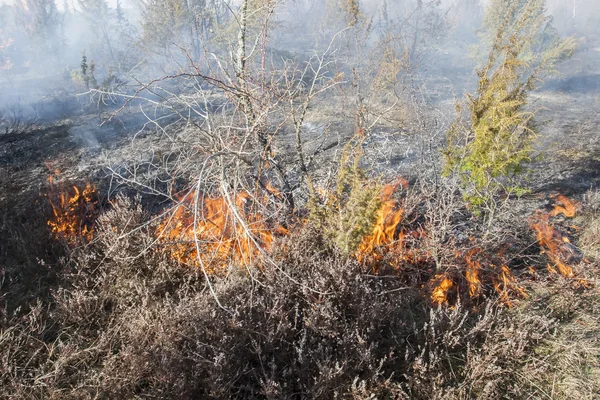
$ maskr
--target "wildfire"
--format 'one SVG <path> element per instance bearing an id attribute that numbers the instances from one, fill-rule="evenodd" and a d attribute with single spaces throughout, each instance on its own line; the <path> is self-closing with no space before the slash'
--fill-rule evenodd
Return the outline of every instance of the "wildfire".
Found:
<path id="1" fill-rule="evenodd" d="M 473 256 L 479 251 L 476 249 L 472 249 L 474 250 L 469 251 L 465 259 L 467 265 L 466 274 L 466 279 L 469 285 L 469 296 L 472 298 L 476 297 L 480 294 L 481 288 L 481 282 L 479 276 L 481 265 L 477 260 L 473 260 Z"/>
<path id="2" fill-rule="evenodd" d="M 572 267 L 569 263 L 574 254 L 569 238 L 561 234 L 550 221 L 550 217 L 562 214 L 569 218 L 575 216 L 576 211 L 578 204 L 560 195 L 555 197 L 558 205 L 555 205 L 553 210 L 549 213 L 538 211 L 532 219 L 531 226 L 536 233 L 536 238 L 541 248 L 541 252 L 549 257 L 551 262 L 547 264 L 547 269 L 550 274 L 555 275 L 560 275 L 571 280 L 572 284 L 577 287 L 587 288 L 591 286 L 590 282 L 584 279 L 578 278 Z"/>
<path id="3" fill-rule="evenodd" d="M 534 218 L 531 225 L 536 233 L 536 238 L 542 250 L 550 259 L 553 264 L 548 264 L 548 269 L 551 273 L 555 273 L 557 268 L 560 274 L 565 277 L 570 278 L 574 278 L 574 272 L 571 266 L 567 265 L 564 260 L 567 258 L 567 251 L 564 246 L 564 241 L 562 236 L 555 228 L 553 224 L 549 222 L 549 216 L 551 215 L 538 212 Z"/>
<path id="4" fill-rule="evenodd" d="M 579 204 L 569 199 L 563 195 L 558 195 L 554 197 L 557 204 L 555 204 L 553 209 L 550 213 L 550 216 L 557 216 L 561 214 L 568 218 L 574 217 Z"/>
<path id="5" fill-rule="evenodd" d="M 270 250 L 275 236 L 287 234 L 287 230 L 280 226 L 269 226 L 260 214 L 250 211 L 252 200 L 248 192 L 242 192 L 237 195 L 233 207 L 222 197 L 205 197 L 193 192 L 186 196 L 182 196 L 170 217 L 166 219 L 161 223 L 156 231 L 160 241 L 175 259 L 182 263 L 190 265 L 197 265 L 199 257 L 208 273 L 215 273 L 222 272 L 230 261 L 237 261 L 246 266 L 254 259 L 260 255 L 261 250 Z M 195 207 L 196 199 L 202 199 L 201 206 Z M 194 212 L 197 207 L 199 212 Z"/>
<path id="6" fill-rule="evenodd" d="M 51 230 L 53 236 L 57 239 L 64 240 L 71 245 L 78 243 L 82 239 L 89 242 L 93 237 L 93 221 L 96 215 L 97 195 L 96 188 L 88 182 L 85 187 L 81 189 L 74 185 L 68 189 L 61 185 L 61 189 L 58 193 L 54 191 L 53 177 L 49 177 L 50 191 L 47 196 L 52 209 L 53 217 L 47 222 Z"/>
<path id="7" fill-rule="evenodd" d="M 404 216 L 404 211 L 401 206 L 399 201 L 393 198 L 398 189 L 408 187 L 408 182 L 402 178 L 398 178 L 395 183 L 384 186 L 381 191 L 380 196 L 381 205 L 376 215 L 376 220 L 373 226 L 371 233 L 363 238 L 359 246 L 355 255 L 358 260 L 366 264 L 369 264 L 372 269 L 376 270 L 378 264 L 383 258 L 387 254 L 393 253 L 395 262 L 397 268 L 404 261 L 414 262 L 419 258 L 406 250 L 405 239 L 408 237 L 418 237 L 422 235 L 422 231 L 416 230 L 410 232 L 400 231 L 399 226 Z"/>
<path id="8" fill-rule="evenodd" d="M 439 305 L 448 303 L 448 299 L 447 295 L 454 285 L 453 281 L 443 274 L 439 274 L 433 278 L 434 288 L 431 295 L 431 299 L 434 304 Z"/>
<path id="9" fill-rule="evenodd" d="M 536 233 L 536 238 L 544 254 L 548 256 L 551 262 L 547 266 L 548 271 L 552 274 L 559 274 L 567 278 L 574 278 L 575 274 L 572 267 L 567 264 L 571 251 L 567 245 L 571 242 L 569 239 L 561 234 L 550 221 L 550 217 L 554 217 L 562 214 L 570 219 L 575 216 L 578 204 L 562 195 L 555 196 L 556 204 L 551 212 L 547 212 L 537 211 L 531 221 L 531 227 Z"/>
<path id="10" fill-rule="evenodd" d="M 356 253 L 356 258 L 376 272 L 383 259 L 399 272 L 407 268 L 421 275 L 419 279 L 423 279 L 431 291 L 430 297 L 433 303 L 438 305 L 450 303 L 448 296 L 451 289 L 457 285 L 462 288 L 462 282 L 466 282 L 466 291 L 470 299 L 475 299 L 484 294 L 484 288 L 495 288 L 505 303 L 509 304 L 509 294 L 522 297 L 526 296 L 525 292 L 517 283 L 516 279 L 508 267 L 502 264 L 503 255 L 499 254 L 495 262 L 487 262 L 484 269 L 479 256 L 482 250 L 476 246 L 476 239 L 472 240 L 474 245 L 471 249 L 465 252 L 460 251 L 456 253 L 455 264 L 461 272 L 462 280 L 457 273 L 451 277 L 444 273 L 438 274 L 431 277 L 430 272 L 434 266 L 423 240 L 427 237 L 427 233 L 420 227 L 410 227 L 406 226 L 400 229 L 400 225 L 405 215 L 405 211 L 393 196 L 400 186 L 407 187 L 407 182 L 399 179 L 396 183 L 384 186 L 380 194 L 381 204 L 376 220 L 371 233 L 363 239 Z"/>
<path id="11" fill-rule="evenodd" d="M 514 275 L 506 265 L 502 265 L 498 274 L 497 273 L 496 281 L 494 285 L 495 290 L 500 294 L 500 299 L 506 304 L 510 306 L 511 304 L 510 298 L 510 294 L 514 294 L 519 297 L 526 298 L 528 296 L 525 290 L 518 284 Z"/>
<path id="12" fill-rule="evenodd" d="M 513 298 L 527 297 L 527 293 L 519 284 L 509 265 L 505 255 L 506 246 L 497 254 L 489 254 L 477 246 L 477 239 L 472 239 L 468 251 L 458 251 L 448 270 L 431 273 L 438 267 L 426 249 L 428 233 L 417 223 L 405 221 L 406 211 L 394 196 L 399 188 L 408 186 L 405 180 L 399 180 L 383 187 L 380 195 L 381 204 L 371 231 L 363 239 L 354 256 L 369 269 L 376 273 L 383 266 L 390 267 L 411 282 L 418 282 L 426 288 L 432 303 L 436 305 L 451 305 L 463 296 L 475 300 L 495 291 L 503 303 L 510 305 Z M 156 233 L 159 241 L 174 259 L 182 263 L 195 266 L 201 264 L 209 274 L 224 273 L 230 264 L 247 265 L 258 259 L 263 252 L 269 251 L 276 236 L 288 235 L 288 231 L 256 211 L 257 207 L 267 201 L 269 196 L 282 196 L 276 189 L 267 184 L 264 196 L 252 196 L 246 191 L 230 198 L 205 196 L 195 192 L 180 197 L 170 216 L 157 227 Z M 567 263 L 568 240 L 558 233 L 549 221 L 549 217 L 563 214 L 568 217 L 575 215 L 577 204 L 562 196 L 556 196 L 557 204 L 551 212 L 544 213 L 538 212 L 532 220 L 532 227 L 536 230 L 538 242 L 551 259 L 550 271 L 556 269 L 561 275 L 571 278 L 575 275 L 572 269 Z"/>
<path id="13" fill-rule="evenodd" d="M 397 238 L 395 234 L 398 226 L 402 220 L 403 212 L 397 200 L 393 199 L 394 194 L 400 185 L 405 186 L 408 184 L 403 180 L 398 180 L 396 183 L 383 186 L 380 196 L 381 205 L 377 213 L 377 218 L 371 234 L 364 238 L 358 250 L 359 258 L 365 254 L 372 253 L 375 248 L 384 245 L 388 245 L 394 243 Z"/>

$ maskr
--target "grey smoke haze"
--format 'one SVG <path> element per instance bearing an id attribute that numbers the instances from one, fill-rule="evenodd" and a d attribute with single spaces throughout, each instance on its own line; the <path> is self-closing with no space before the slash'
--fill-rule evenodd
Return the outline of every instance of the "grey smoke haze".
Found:
<path id="1" fill-rule="evenodd" d="M 202 44 L 206 45 L 212 32 L 234 21 L 226 8 L 219 26 L 206 26 L 200 39 L 193 29 L 178 31 L 162 43 L 152 42 L 153 37 L 145 31 L 142 16 L 149 13 L 149 8 L 143 9 L 144 5 L 153 5 L 153 1 L 124 0 L 120 2 L 122 15 L 117 16 L 117 0 L 109 0 L 101 12 L 82 9 L 82 4 L 102 4 L 75 0 L 17 0 L 21 3 L 45 1 L 56 9 L 47 15 L 53 22 L 35 32 L 29 26 L 39 15 L 29 12 L 20 12 L 14 0 L 0 0 L 0 39 L 0 108 L 15 102 L 26 104 L 34 103 L 49 93 L 55 93 L 57 88 L 75 93 L 84 91 L 84 84 L 79 74 L 83 51 L 89 62 L 94 61 L 95 77 L 100 83 L 112 74 L 132 84 L 138 77 L 142 81 L 180 67 L 186 60 L 175 44 L 199 52 Z M 421 2 L 426 7 L 417 12 L 416 0 L 363 0 L 359 2 L 364 17 L 371 21 L 375 32 L 380 29 L 384 18 L 393 33 L 418 49 L 410 57 L 427 56 L 419 61 L 427 67 L 439 64 L 440 57 L 448 53 L 446 41 L 476 40 L 473 33 L 480 23 L 486 0 L 430 0 Z M 338 15 L 332 14 L 322 0 L 286 0 L 277 7 L 274 14 L 274 28 L 270 33 L 269 44 L 274 50 L 304 55 L 314 48 L 330 42 L 332 36 L 344 26 Z M 564 34 L 574 34 L 584 38 L 590 32 L 597 32 L 600 21 L 600 0 L 548 0 L 548 10 L 554 16 L 555 26 Z M 223 31 L 217 40 L 232 42 L 220 45 L 222 49 L 233 48 L 234 44 Z M 162 16 L 158 14 L 148 25 L 153 26 L 160 25 Z M 241 0 L 230 0 L 230 7 L 235 9 Z M 377 45 L 379 38 L 375 35 L 368 45 Z M 463 58 L 469 58 L 467 46 L 463 46 Z M 323 21 L 337 16 L 338 21 Z M 173 29 L 172 25 L 160 28 Z M 224 1 L 214 3 L 222 6 Z"/>

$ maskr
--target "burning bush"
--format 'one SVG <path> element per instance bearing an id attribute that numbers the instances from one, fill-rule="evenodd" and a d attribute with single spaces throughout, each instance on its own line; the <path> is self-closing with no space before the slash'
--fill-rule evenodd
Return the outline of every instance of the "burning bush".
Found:
<path id="1" fill-rule="evenodd" d="M 13 393 L 25 398 L 34 393 L 44 398 L 85 397 L 92 393 L 103 397 L 216 398 L 330 398 L 335 396 L 428 399 L 438 396 L 451 399 L 497 392 L 514 395 L 513 384 L 522 389 L 522 357 L 547 335 L 552 321 L 510 314 L 487 303 L 479 318 L 465 307 L 431 309 L 416 288 L 406 288 L 398 279 L 382 279 L 369 274 L 362 264 L 331 247 L 321 233 L 307 227 L 291 234 L 274 253 L 281 269 L 258 269 L 252 279 L 239 274 L 215 282 L 215 293 L 222 301 L 221 308 L 199 282 L 173 278 L 180 274 L 151 252 L 141 250 L 155 239 L 152 229 L 142 229 L 128 242 L 113 240 L 128 230 L 131 221 L 141 222 L 142 212 L 119 199 L 99 220 L 99 234 L 106 239 L 93 242 L 93 252 L 75 249 L 71 261 L 78 273 L 69 276 L 69 284 L 55 292 L 55 306 L 50 314 L 41 306 L 34 308 L 28 316 L 0 335 L 0 360 L 16 360 L 21 368 L 0 364 L 5 372 L 0 379 L 0 395 Z M 39 344 L 53 338 L 57 330 L 63 339 L 45 347 Z"/>
<path id="2" fill-rule="evenodd" d="M 506 265 L 502 254 L 491 255 L 486 252 L 472 238 L 465 250 L 456 250 L 453 264 L 448 266 L 448 270 L 441 272 L 436 266 L 426 242 L 431 232 L 426 231 L 421 223 L 411 224 L 403 220 L 406 213 L 400 201 L 393 197 L 399 188 L 407 188 L 409 183 L 400 178 L 396 183 L 384 186 L 380 195 L 381 205 L 377 213 L 377 217 L 370 234 L 364 236 L 355 255 L 357 259 L 374 272 L 392 269 L 400 276 L 410 274 L 413 281 L 419 282 L 430 291 L 430 299 L 434 305 L 453 304 L 460 299 L 478 299 L 495 291 L 506 304 L 510 304 L 510 297 L 524 297 L 525 293 L 516 280 L 510 268 Z M 420 221 L 419 216 L 412 216 L 413 220 Z"/>
<path id="3" fill-rule="evenodd" d="M 418 215 L 410 215 L 410 222 L 397 191 L 408 188 L 408 182 L 400 178 L 393 183 L 382 187 L 374 213 L 375 217 L 369 228 L 357 230 L 356 225 L 361 219 L 355 216 L 351 225 L 345 224 L 343 216 L 348 213 L 347 209 L 336 206 L 334 215 L 324 216 L 318 223 L 308 219 L 309 225 L 315 226 L 344 254 L 350 249 L 348 240 L 340 240 L 340 232 L 332 237 L 328 232 L 335 226 L 343 230 L 337 223 L 354 227 L 359 240 L 355 250 L 347 256 L 358 261 L 365 269 L 375 274 L 385 274 L 391 272 L 407 284 L 425 289 L 433 305 L 447 304 L 452 306 L 461 301 L 478 302 L 490 296 L 499 296 L 503 303 L 511 305 L 513 298 L 525 298 L 527 294 L 515 277 L 503 250 L 493 253 L 486 249 L 473 238 L 454 250 L 454 257 L 441 267 L 435 263 L 427 245 L 428 236 L 432 234 L 420 222 L 423 218 Z M 267 201 L 267 197 L 253 196 L 246 192 L 239 192 L 232 202 L 225 197 L 209 197 L 193 191 L 179 198 L 178 202 L 156 229 L 156 234 L 163 250 L 179 263 L 200 267 L 208 274 L 224 274 L 230 265 L 247 266 L 251 264 L 265 265 L 263 256 L 271 256 L 272 245 L 275 238 L 290 235 L 289 231 L 257 211 Z M 568 214 L 571 207 L 563 198 L 562 205 Z M 363 210 L 347 201 L 343 206 Z M 320 212 L 333 212 L 330 204 Z M 445 245 L 449 246 L 456 242 L 452 240 Z M 355 182 L 352 187 L 363 187 Z M 511 245 L 499 243 L 499 247 Z"/>
<path id="4" fill-rule="evenodd" d="M 5 372 L 0 379 L 0 396 L 59 398 L 83 398 L 91 394 L 103 397 L 214 398 L 280 398 L 383 397 L 423 399 L 438 398 L 519 398 L 540 395 L 555 367 L 541 358 L 561 359 L 556 348 L 537 356 L 556 324 L 545 314 L 544 299 L 538 293 L 508 309 L 504 305 L 523 294 L 504 253 L 482 247 L 481 240 L 472 239 L 461 249 L 453 247 L 452 263 L 437 269 L 424 243 L 430 234 L 398 191 L 406 185 L 402 181 L 382 188 L 377 218 L 353 255 L 346 254 L 323 232 L 308 224 L 284 232 L 254 204 L 262 198 L 242 193 L 231 203 L 224 197 L 207 197 L 193 192 L 182 198 L 157 228 L 140 204 L 119 196 L 97 220 L 96 239 L 88 247 L 71 249 L 60 287 L 52 291 L 52 308 L 38 303 L 23 318 L 10 320 L 10 329 L 0 332 L 0 367 Z M 262 251 L 268 253 L 278 268 L 257 268 L 248 275 L 235 268 L 226 279 L 220 277 L 223 267 L 257 260 Z M 214 269 L 214 293 L 209 292 L 201 274 L 183 264 L 197 265 L 198 258 Z M 244 248 L 243 241 L 254 244 L 247 231 L 261 247 Z M 160 232 L 161 251 L 151 251 Z M 275 236 L 280 236 L 281 246 L 272 246 Z M 235 213 L 249 222 L 237 224 Z"/>

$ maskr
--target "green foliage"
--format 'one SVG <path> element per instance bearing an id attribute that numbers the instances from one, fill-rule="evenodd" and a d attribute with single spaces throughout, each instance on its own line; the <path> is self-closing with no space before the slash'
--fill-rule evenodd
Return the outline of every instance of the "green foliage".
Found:
<path id="1" fill-rule="evenodd" d="M 310 214 L 309 221 L 323 231 L 325 237 L 331 241 L 343 254 L 348 255 L 354 252 L 365 235 L 370 233 L 376 218 L 376 214 L 381 205 L 379 196 L 381 185 L 368 179 L 360 163 L 362 156 L 361 139 L 355 139 L 346 145 L 341 156 L 335 189 L 326 193 L 324 201 L 320 202 L 313 196 L 309 205 Z"/>
<path id="2" fill-rule="evenodd" d="M 524 191 L 518 181 L 524 169 L 524 165 L 531 160 L 536 133 L 534 121 L 534 112 L 527 109 L 529 92 L 534 88 L 541 74 L 551 69 L 557 61 L 569 56 L 575 48 L 571 39 L 549 42 L 535 52 L 531 52 L 533 43 L 538 43 L 538 26 L 542 9 L 538 0 L 532 0 L 527 2 L 512 0 L 498 0 L 492 4 L 492 11 L 497 10 L 498 5 L 509 7 L 505 12 L 506 18 L 499 26 L 486 63 L 478 72 L 479 84 L 475 95 L 468 95 L 465 104 L 457 105 L 458 118 L 447 132 L 447 147 L 445 153 L 445 174 L 458 173 L 462 178 L 465 197 L 476 210 L 493 203 L 493 198 L 501 191 L 520 194 Z"/>
<path id="3" fill-rule="evenodd" d="M 479 36 L 481 40 L 479 54 L 485 54 L 490 47 L 494 45 L 500 31 L 513 32 L 518 33 L 521 41 L 519 58 L 527 63 L 533 68 L 543 65 L 546 70 L 553 71 L 555 64 L 566 57 L 570 56 L 577 46 L 574 38 L 561 39 L 559 33 L 552 23 L 553 19 L 546 14 L 546 0 L 491 0 L 484 17 L 483 27 L 479 30 Z"/>

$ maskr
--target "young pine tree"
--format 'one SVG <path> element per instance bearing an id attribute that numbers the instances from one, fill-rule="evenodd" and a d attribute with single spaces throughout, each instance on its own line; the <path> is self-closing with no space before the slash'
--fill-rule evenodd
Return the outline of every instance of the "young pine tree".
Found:
<path id="1" fill-rule="evenodd" d="M 538 25 L 544 9 L 540 0 L 494 0 L 488 12 L 496 12 L 494 4 L 502 4 L 505 17 L 498 26 L 487 61 L 478 72 L 479 81 L 476 93 L 467 97 L 465 103 L 457 105 L 458 117 L 447 133 L 447 146 L 445 152 L 445 173 L 458 173 L 462 179 L 465 198 L 478 213 L 483 209 L 493 214 L 495 199 L 501 192 L 506 194 L 523 192 L 524 188 L 519 179 L 526 163 L 531 160 L 536 133 L 533 112 L 527 109 L 528 95 L 544 73 L 551 69 L 560 60 L 572 54 L 576 46 L 573 39 L 551 41 L 533 51 L 534 45 L 539 46 L 540 36 L 546 28 Z"/>
<path id="2" fill-rule="evenodd" d="M 363 153 L 361 149 L 363 138 L 358 135 L 345 146 L 340 159 L 335 188 L 331 189 L 326 189 L 324 198 L 318 199 L 313 195 L 309 202 L 310 215 L 309 220 L 323 232 L 325 237 L 331 241 L 343 254 L 348 255 L 354 253 L 364 236 L 371 231 L 381 204 L 379 196 L 381 185 L 376 181 L 367 178 L 365 171 L 360 165 Z"/>

